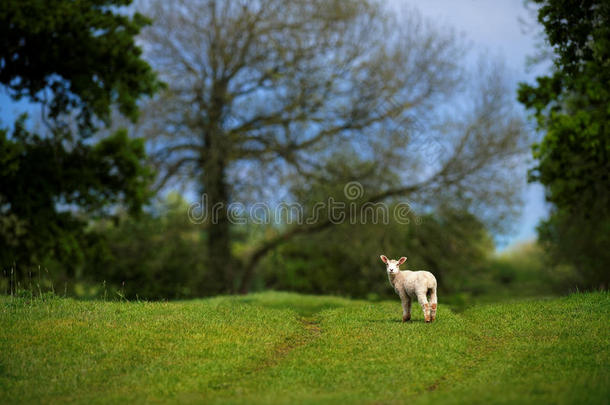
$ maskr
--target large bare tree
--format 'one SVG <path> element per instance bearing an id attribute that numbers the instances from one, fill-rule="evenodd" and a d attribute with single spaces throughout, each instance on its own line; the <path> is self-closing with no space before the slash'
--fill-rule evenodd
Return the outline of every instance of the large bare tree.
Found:
<path id="1" fill-rule="evenodd" d="M 257 185 L 258 198 L 269 198 L 282 187 L 273 186 L 288 178 L 312 179 L 325 176 L 325 163 L 337 156 L 373 162 L 375 173 L 393 173 L 379 180 L 378 187 L 358 203 L 382 201 L 403 196 L 419 199 L 423 207 L 450 200 L 477 210 L 481 215 L 496 218 L 515 205 L 510 173 L 523 146 L 522 122 L 511 107 L 513 103 L 498 65 L 482 62 L 478 71 L 470 74 L 464 67 L 465 47 L 450 30 L 439 30 L 410 10 L 388 10 L 382 3 L 368 0 L 179 0 L 175 1 L 143 0 L 138 7 L 155 22 L 140 36 L 146 57 L 168 86 L 165 92 L 145 106 L 138 130 L 147 136 L 161 174 L 157 186 L 161 189 L 168 180 L 181 176 L 196 180 L 207 199 L 206 211 L 219 202 L 225 205 L 238 197 L 253 199 L 255 194 L 243 192 Z M 237 258 L 231 252 L 231 229 L 226 210 L 220 210 L 208 227 L 209 264 L 223 277 L 212 281 L 217 291 L 248 290 L 258 261 L 279 244 L 295 236 L 318 231 L 333 224 L 327 217 L 313 223 L 284 227 L 263 238 L 245 256 Z M 355 180 L 366 177 L 366 171 L 352 170 L 347 178 Z"/>

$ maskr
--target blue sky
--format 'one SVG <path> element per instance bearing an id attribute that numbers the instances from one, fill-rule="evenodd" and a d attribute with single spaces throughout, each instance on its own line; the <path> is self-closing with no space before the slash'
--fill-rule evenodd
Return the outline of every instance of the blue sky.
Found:
<path id="1" fill-rule="evenodd" d="M 544 74 L 548 66 L 539 66 L 526 70 L 526 58 L 534 54 L 536 41 L 535 34 L 531 32 L 526 33 L 518 18 L 534 25 L 533 17 L 528 13 L 521 0 L 394 0 L 395 3 L 404 3 L 419 10 L 423 16 L 433 20 L 438 25 L 452 27 L 465 36 L 475 49 L 489 52 L 489 54 L 503 59 L 510 73 L 516 96 L 517 83 L 524 81 L 532 82 L 537 75 Z M 514 232 L 502 241 L 499 248 L 504 249 L 512 244 L 535 239 L 536 235 L 535 228 L 540 219 L 547 216 L 548 210 L 544 200 L 544 190 L 540 184 L 527 184 L 524 197 L 525 203 L 521 216 L 514 225 Z M 534 163 L 525 161 L 521 173 L 515 173 L 515 177 L 525 178 L 527 169 Z M 472 52 L 470 57 L 476 58 L 478 53 Z"/>
<path id="2" fill-rule="evenodd" d="M 476 50 L 487 51 L 490 55 L 503 59 L 510 72 L 515 91 L 520 81 L 532 81 L 538 75 L 544 73 L 544 66 L 528 71 L 526 67 L 526 57 L 535 53 L 535 39 L 533 33 L 524 33 L 518 18 L 531 22 L 532 16 L 528 14 L 521 0 L 392 0 L 396 3 L 404 3 L 419 10 L 423 16 L 431 19 L 438 25 L 452 27 L 464 35 Z M 512 244 L 534 239 L 536 236 L 535 227 L 539 220 L 547 215 L 548 209 L 544 201 L 543 188 L 537 184 L 528 184 L 524 194 L 525 203 L 521 216 L 514 225 L 514 232 L 501 241 L 499 248 L 503 249 Z M 10 125 L 21 111 L 29 111 L 31 115 L 38 114 L 40 110 L 25 101 L 15 102 L 10 99 L 4 90 L 0 88 L 0 121 L 4 125 Z M 524 162 L 521 173 L 515 173 L 516 178 L 525 178 L 527 169 L 533 162 Z M 470 57 L 476 58 L 478 53 L 472 52 Z"/>

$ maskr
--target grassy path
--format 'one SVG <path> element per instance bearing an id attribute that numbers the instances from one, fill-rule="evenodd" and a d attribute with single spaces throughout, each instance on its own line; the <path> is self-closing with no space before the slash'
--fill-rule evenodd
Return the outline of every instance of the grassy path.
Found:
<path id="1" fill-rule="evenodd" d="M 436 324 L 424 324 L 421 313 L 414 311 L 414 322 L 401 324 L 399 302 L 374 303 L 336 298 L 271 292 L 240 297 L 221 297 L 197 301 L 160 303 L 79 302 L 68 299 L 34 300 L 0 298 L 0 403 L 111 403 L 118 402 L 153 403 L 407 403 L 411 404 L 446 403 L 607 403 L 610 396 L 610 332 L 610 297 L 607 293 L 583 294 L 552 300 L 535 300 L 478 306 L 457 315 L 441 305 Z"/>

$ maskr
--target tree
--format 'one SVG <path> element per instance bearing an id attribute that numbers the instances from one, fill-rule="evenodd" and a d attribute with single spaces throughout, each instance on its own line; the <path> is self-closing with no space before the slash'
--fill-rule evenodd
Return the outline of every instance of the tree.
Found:
<path id="1" fill-rule="evenodd" d="M 22 269 L 32 265 L 43 266 L 52 262 L 72 276 L 83 260 L 82 240 L 89 215 L 107 215 L 110 207 L 121 205 L 128 206 L 131 212 L 137 212 L 148 197 L 147 187 L 151 176 L 151 169 L 145 166 L 144 144 L 141 140 L 130 139 L 124 130 L 116 131 L 98 142 L 86 138 L 93 133 L 99 120 L 108 122 L 112 104 L 118 104 L 120 111 L 134 120 L 137 112 L 136 101 L 140 96 L 152 94 L 159 84 L 152 70 L 140 57 L 141 50 L 135 45 L 134 37 L 147 20 L 137 13 L 131 17 L 120 13 L 117 7 L 130 4 L 130 0 L 32 1 L 11 0 L 3 2 L 0 12 L 0 82 L 14 99 L 24 97 L 42 104 L 45 127 L 36 133 L 27 129 L 24 116 L 20 117 L 13 130 L 6 128 L 0 129 L 0 264 L 3 268 L 16 267 L 19 276 L 25 275 Z M 79 130 L 74 132 L 68 122 L 76 122 Z"/>
<path id="2" fill-rule="evenodd" d="M 149 21 L 137 12 L 131 16 L 117 12 L 118 7 L 129 5 L 133 0 L 81 0 L 77 1 L 55 0 L 42 1 L 30 0 L 5 0 L 0 11 L 0 81 L 14 98 L 26 97 L 33 101 L 40 102 L 49 108 L 48 117 L 55 120 L 62 114 L 78 110 L 78 121 L 80 129 L 89 133 L 93 130 L 95 117 L 108 122 L 111 104 L 117 103 L 121 112 L 134 120 L 137 113 L 136 100 L 142 95 L 152 95 L 158 86 L 155 76 L 149 65 L 140 58 L 141 51 L 134 41 L 134 37 Z"/>
<path id="3" fill-rule="evenodd" d="M 610 72 L 608 65 L 610 58 L 610 3 L 603 1 L 587 0 L 574 7 L 568 2 L 552 0 L 534 0 L 539 6 L 538 21 L 543 25 L 547 40 L 554 52 L 554 70 L 551 75 L 538 77 L 535 85 L 522 84 L 519 90 L 519 101 L 532 110 L 539 130 L 545 133 L 542 141 L 534 146 L 533 153 L 539 164 L 530 172 L 530 181 L 539 181 L 547 187 L 546 199 L 555 206 L 551 217 L 540 225 L 539 236 L 553 252 L 556 258 L 575 265 L 583 276 L 582 285 L 607 288 L 609 280 L 607 270 L 610 260 L 606 248 L 610 242 L 610 125 L 610 112 L 607 107 L 610 102 Z"/>
<path id="4" fill-rule="evenodd" d="M 220 279 L 207 281 L 216 285 L 217 291 L 248 290 L 258 261 L 278 245 L 296 236 L 317 232 L 333 225 L 326 217 L 315 223 L 278 228 L 238 258 L 231 251 L 231 229 L 226 208 L 230 201 L 268 200 L 273 192 L 286 188 L 289 183 L 365 181 L 376 186 L 360 203 L 384 201 L 401 196 L 417 197 L 422 206 L 431 206 L 449 198 L 454 204 L 476 209 L 486 218 L 502 221 L 514 202 L 514 184 L 508 175 L 524 145 L 521 119 L 512 109 L 500 67 L 487 63 L 481 64 L 481 70 L 471 75 L 459 65 L 464 50 L 452 33 L 436 29 L 411 12 L 389 10 L 379 2 L 365 0 L 297 1 L 264 0 L 255 2 L 206 0 L 167 2 L 153 0 L 140 2 L 139 9 L 156 22 L 141 35 L 145 56 L 169 87 L 145 108 L 138 130 L 148 137 L 161 171 L 158 187 L 179 175 L 196 179 L 207 200 L 207 217 L 212 219 L 214 206 L 224 207 L 208 225 L 208 265 L 219 270 Z M 369 165 L 349 166 L 353 160 L 369 160 Z M 371 172 L 389 174 L 368 181 Z M 465 85 L 474 78 L 476 86 Z"/>
<path id="5" fill-rule="evenodd" d="M 104 215 L 106 207 L 119 204 L 129 207 L 131 212 L 137 212 L 147 198 L 147 188 L 151 175 L 150 169 L 143 164 L 145 157 L 143 140 L 129 139 L 125 131 L 119 131 L 94 145 L 76 144 L 66 147 L 65 142 L 52 137 L 42 137 L 25 130 L 23 120 L 18 122 L 14 131 L 0 130 L 0 204 L 1 208 L 0 237 L 0 263 L 4 269 L 15 268 L 18 278 L 26 276 L 25 269 L 32 265 L 52 267 L 72 278 L 84 259 L 81 243 L 84 239 L 84 230 L 88 218 L 81 214 Z"/>

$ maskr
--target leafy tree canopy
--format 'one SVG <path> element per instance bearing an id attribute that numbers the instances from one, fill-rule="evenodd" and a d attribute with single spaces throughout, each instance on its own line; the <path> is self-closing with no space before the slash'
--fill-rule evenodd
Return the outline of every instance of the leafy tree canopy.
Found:
<path id="1" fill-rule="evenodd" d="M 23 268 L 32 265 L 58 264 L 57 268 L 71 272 L 83 261 L 83 243 L 85 226 L 90 215 L 107 213 L 109 206 L 124 205 L 135 213 L 146 200 L 150 171 L 143 163 L 145 155 L 143 141 L 129 138 L 125 130 L 119 130 L 95 143 L 82 138 L 94 133 L 96 119 L 108 122 L 112 105 L 117 105 L 122 113 L 134 120 L 137 112 L 136 100 L 143 95 L 152 94 L 159 85 L 151 68 L 142 59 L 134 38 L 148 21 L 137 13 L 132 16 L 119 12 L 119 7 L 129 5 L 132 0 L 9 0 L 3 2 L 0 11 L 0 82 L 14 99 L 25 97 L 50 109 L 43 113 L 47 124 L 42 133 L 32 133 L 26 129 L 24 115 L 16 122 L 14 130 L 0 128 L 0 265 L 4 268 L 17 267 L 18 277 L 24 277 Z M 76 134 L 62 120 L 66 118 L 77 124 L 79 130 Z"/>
<path id="2" fill-rule="evenodd" d="M 116 103 L 124 115 L 134 119 L 137 113 L 136 100 L 141 95 L 151 95 L 158 85 L 153 72 L 149 65 L 140 58 L 141 51 L 133 39 L 149 21 L 137 12 L 131 16 L 117 12 L 117 7 L 130 5 L 131 0 L 80 0 L 76 1 L 56 0 L 4 0 L 0 11 L 0 83 L 7 87 L 14 98 L 26 97 L 37 102 L 48 102 L 50 118 L 57 118 L 60 114 L 78 110 L 78 120 L 81 129 L 92 130 L 94 116 L 108 122 L 111 104 Z M 50 92 L 52 99 L 46 100 Z"/>
<path id="3" fill-rule="evenodd" d="M 82 260 L 81 242 L 87 217 L 73 214 L 76 208 L 80 213 L 99 214 L 110 204 L 123 203 L 135 213 L 147 198 L 146 188 L 151 172 L 141 163 L 145 156 L 143 140 L 128 138 L 126 131 L 119 131 L 93 146 L 78 144 L 68 149 L 59 139 L 37 136 L 24 129 L 22 119 L 11 134 L 6 129 L 0 132 L 0 262 L 4 267 L 49 264 L 50 260 L 60 264 L 68 273 L 72 272 Z"/>
<path id="4" fill-rule="evenodd" d="M 575 265 L 582 277 L 581 283 L 588 287 L 607 287 L 609 281 L 607 269 L 610 262 L 607 252 L 610 239 L 610 106 L 610 3 L 602 0 L 584 0 L 577 3 L 563 0 L 533 0 L 540 5 L 538 19 L 543 26 L 548 42 L 553 48 L 555 69 L 551 75 L 537 78 L 536 85 L 521 84 L 518 99 L 528 108 L 533 110 L 539 130 L 544 131 L 544 139 L 534 147 L 534 155 L 539 164 L 530 174 L 530 180 L 539 181 L 547 187 L 547 199 L 554 204 L 554 210 L 549 220 L 543 222 L 539 228 L 540 239 L 547 244 L 557 260 Z"/>
<path id="5" fill-rule="evenodd" d="M 549 44 L 553 47 L 555 55 L 553 75 L 538 77 L 536 85 L 522 84 L 519 91 L 519 100 L 528 108 L 533 110 L 539 129 L 545 132 L 544 139 L 534 147 L 534 156 L 540 163 L 531 174 L 531 180 L 539 181 L 548 187 L 548 199 L 559 207 L 577 210 L 610 205 L 610 125 L 610 111 L 608 107 L 610 100 L 610 2 L 595 0 L 579 1 L 580 6 L 575 7 L 573 2 L 558 0 L 534 0 L 541 5 L 537 19 L 544 27 Z"/>

